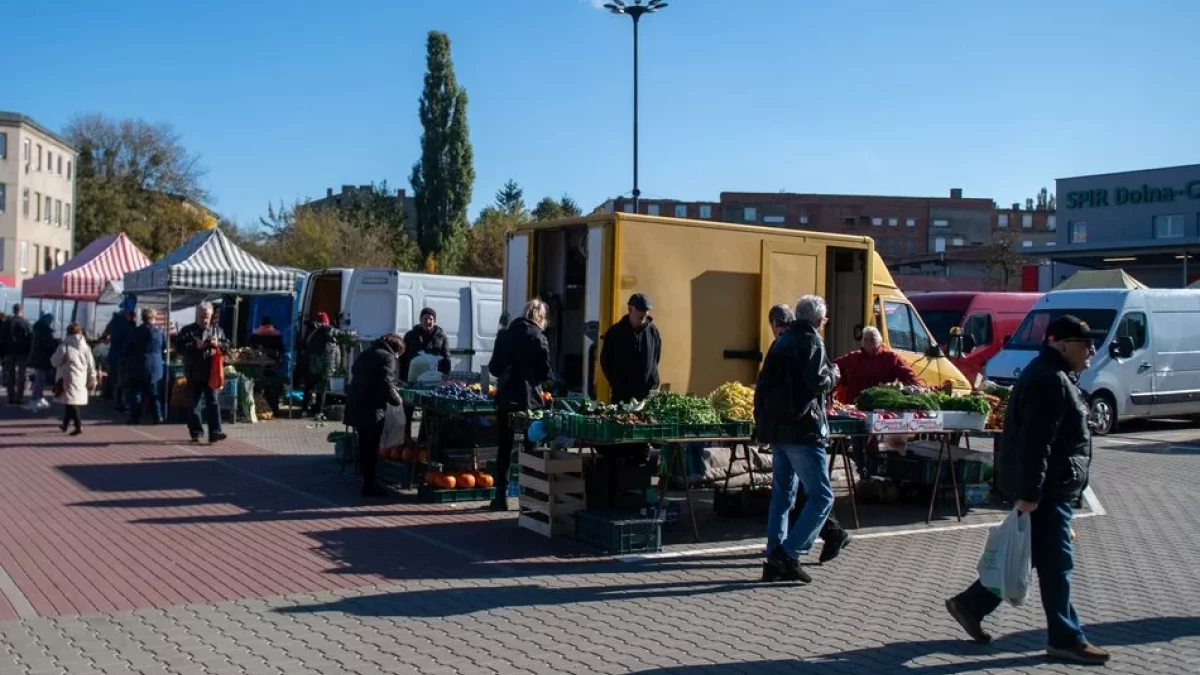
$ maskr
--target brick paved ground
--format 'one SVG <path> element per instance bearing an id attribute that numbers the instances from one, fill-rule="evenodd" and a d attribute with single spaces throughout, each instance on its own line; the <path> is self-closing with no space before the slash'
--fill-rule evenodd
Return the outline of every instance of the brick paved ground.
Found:
<path id="1" fill-rule="evenodd" d="M 78 439 L 63 438 L 48 420 L 4 409 L 0 421 L 0 673 L 174 673 L 180 675 L 262 673 L 801 673 L 1070 673 L 1084 670 L 1046 662 L 1038 655 L 1044 641 L 1036 595 L 1024 609 L 1003 608 L 989 626 L 1004 637 L 988 648 L 965 643 L 940 601 L 970 582 L 986 532 L 970 530 L 860 540 L 834 565 L 812 569 L 816 582 L 808 588 L 749 584 L 759 571 L 754 554 L 683 558 L 632 565 L 593 559 L 518 532 L 507 518 L 477 511 L 392 503 L 363 505 L 329 461 L 282 445 L 266 451 L 239 439 L 215 447 L 180 445 L 181 429 L 92 426 Z M 1103 444 L 1097 453 L 1094 483 L 1108 515 L 1078 521 L 1077 605 L 1094 641 L 1117 650 L 1112 673 L 1200 673 L 1200 584 L 1194 572 L 1200 549 L 1195 471 L 1200 447 L 1177 444 L 1196 437 L 1190 429 L 1149 429 Z"/>

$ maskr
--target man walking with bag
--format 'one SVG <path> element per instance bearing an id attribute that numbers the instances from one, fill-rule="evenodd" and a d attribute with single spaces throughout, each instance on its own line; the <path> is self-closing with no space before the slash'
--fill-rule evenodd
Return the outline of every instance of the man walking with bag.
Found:
<path id="1" fill-rule="evenodd" d="M 1095 352 L 1095 340 L 1104 339 L 1104 333 L 1091 330 L 1086 323 L 1071 315 L 1063 315 L 1049 324 L 1040 353 L 1019 376 L 1010 397 L 995 467 L 998 490 L 1015 502 L 1021 518 L 1029 518 L 1032 565 L 1037 571 L 1048 628 L 1048 657 L 1084 664 L 1104 664 L 1110 659 L 1110 653 L 1088 643 L 1071 600 L 1071 577 L 1074 564 L 1071 534 L 1072 504 L 1087 486 L 1091 457 L 1088 407 L 1075 382 Z M 982 628 L 982 620 L 1000 606 L 1002 599 L 977 580 L 970 588 L 945 602 L 949 612 L 975 642 L 983 644 L 993 639 Z"/>

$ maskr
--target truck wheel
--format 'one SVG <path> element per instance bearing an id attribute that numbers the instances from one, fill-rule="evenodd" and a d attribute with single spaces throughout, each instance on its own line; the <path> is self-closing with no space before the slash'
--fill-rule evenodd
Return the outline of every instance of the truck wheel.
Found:
<path id="1" fill-rule="evenodd" d="M 1106 392 L 1102 392 L 1093 396 L 1089 403 L 1089 416 L 1092 429 L 1094 434 L 1103 436 L 1115 431 L 1117 427 L 1117 411 L 1115 402 L 1112 396 Z"/>

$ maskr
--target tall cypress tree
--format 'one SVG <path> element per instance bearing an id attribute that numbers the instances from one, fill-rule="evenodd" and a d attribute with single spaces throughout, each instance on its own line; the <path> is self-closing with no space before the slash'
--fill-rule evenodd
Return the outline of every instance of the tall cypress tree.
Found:
<path id="1" fill-rule="evenodd" d="M 443 32 L 430 31 L 427 41 L 427 70 L 419 106 L 419 116 L 423 129 L 421 140 L 422 157 L 414 166 L 410 180 L 414 191 L 418 243 L 427 271 L 452 271 L 454 255 L 464 247 L 463 238 L 468 227 L 467 208 L 471 199 L 474 180 L 473 155 L 467 121 L 467 94 L 457 83 L 451 58 L 449 37 Z"/>

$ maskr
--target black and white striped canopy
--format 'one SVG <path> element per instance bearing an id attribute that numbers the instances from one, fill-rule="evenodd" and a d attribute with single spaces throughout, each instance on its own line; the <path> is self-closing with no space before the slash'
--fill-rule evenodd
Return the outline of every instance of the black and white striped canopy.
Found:
<path id="1" fill-rule="evenodd" d="M 228 239 L 218 228 L 199 232 L 183 245 L 160 260 L 140 270 L 125 274 L 123 292 L 134 295 L 157 291 L 195 291 L 215 294 L 288 295 L 295 292 L 295 275 L 293 271 L 268 265 L 247 253 Z"/>

